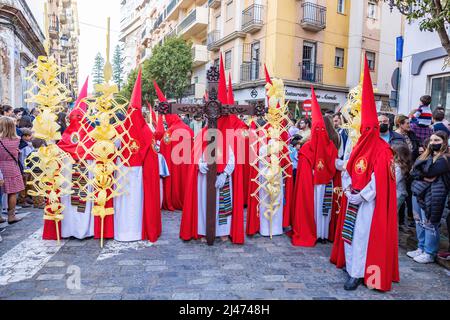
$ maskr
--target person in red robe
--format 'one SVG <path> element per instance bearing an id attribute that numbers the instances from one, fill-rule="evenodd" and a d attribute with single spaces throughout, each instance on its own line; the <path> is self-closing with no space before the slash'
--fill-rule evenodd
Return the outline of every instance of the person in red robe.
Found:
<path id="1" fill-rule="evenodd" d="M 126 178 L 121 182 L 126 184 L 127 193 L 117 197 L 114 200 L 115 216 L 115 240 L 128 242 L 142 240 L 149 240 L 152 242 L 156 242 L 161 233 L 161 220 L 159 178 L 159 171 L 158 156 L 152 147 L 153 135 L 143 116 L 142 109 L 142 90 L 141 92 L 142 73 L 140 69 L 135 85 L 127 113 L 127 117 L 123 126 L 127 134 L 124 135 L 124 141 L 127 145 L 123 152 L 123 158 L 129 160 L 124 164 L 126 172 Z"/>
<path id="2" fill-rule="evenodd" d="M 393 157 L 393 152 L 387 143 L 380 137 L 379 126 L 371 77 L 367 59 L 365 59 L 361 114 L 361 135 L 350 156 L 343 179 L 343 185 L 348 203 L 342 228 L 337 236 L 341 236 L 343 240 L 339 244 L 341 253 L 344 246 L 346 271 L 349 277 L 344 286 L 344 290 L 356 290 L 360 284 L 365 283 L 369 288 L 384 291 L 391 291 L 392 283 L 400 281 L 398 259 L 398 235 L 395 167 Z"/>
<path id="3" fill-rule="evenodd" d="M 159 125 L 160 151 L 167 163 L 170 175 L 164 179 L 163 186 L 163 209 L 170 211 L 182 210 L 183 206 L 186 186 L 186 174 L 188 166 L 185 160 L 190 158 L 190 154 L 185 154 L 185 151 L 192 150 L 194 135 L 193 130 L 177 115 L 167 115 L 160 117 L 165 125 Z M 162 92 L 156 82 L 154 82 L 155 89 L 157 93 L 158 99 L 162 102 L 168 101 Z M 161 131 L 166 126 L 163 133 Z"/>
<path id="4" fill-rule="evenodd" d="M 331 212 L 334 194 L 333 181 L 336 171 L 335 163 L 338 156 L 338 150 L 335 144 L 331 141 L 313 88 L 312 89 L 312 127 L 311 140 L 306 143 L 300 150 L 296 183 L 294 196 L 293 217 L 293 225 L 292 244 L 295 246 L 314 247 L 318 239 L 326 242 L 329 236 L 329 230 L 332 213 Z"/>
<path id="5" fill-rule="evenodd" d="M 217 142 L 217 154 L 219 158 L 217 166 L 218 177 L 216 182 L 217 198 L 216 235 L 224 239 L 229 236 L 233 244 L 244 244 L 245 239 L 244 232 L 244 221 L 243 176 L 243 164 L 238 160 L 242 151 L 238 147 L 242 134 L 242 130 L 246 129 L 245 124 L 235 115 L 219 117 L 218 124 L 218 130 L 222 135 L 224 139 Z M 208 168 L 204 158 L 204 153 L 207 149 L 206 136 L 209 128 L 205 128 L 195 139 L 191 162 L 188 172 L 188 180 L 180 230 L 180 238 L 186 241 L 200 239 L 206 235 L 206 199 L 207 195 L 206 184 L 206 176 Z M 228 104 L 224 66 L 221 58 L 220 63 L 220 73 L 218 99 L 222 104 Z M 233 139 L 226 139 L 226 132 L 231 129 L 234 133 Z"/>

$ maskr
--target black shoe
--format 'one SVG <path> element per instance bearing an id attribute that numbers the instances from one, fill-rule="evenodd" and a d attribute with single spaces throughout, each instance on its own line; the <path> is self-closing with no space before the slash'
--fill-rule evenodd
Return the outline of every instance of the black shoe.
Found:
<path id="1" fill-rule="evenodd" d="M 345 267 L 341 270 L 344 272 L 344 273 L 347 279 L 347 281 L 351 278 L 347 271 Z"/>
<path id="2" fill-rule="evenodd" d="M 355 291 L 362 283 L 363 285 L 364 279 L 360 278 L 358 278 L 360 279 L 354 278 L 349 278 L 347 282 L 345 283 L 344 288 L 347 291 Z"/>

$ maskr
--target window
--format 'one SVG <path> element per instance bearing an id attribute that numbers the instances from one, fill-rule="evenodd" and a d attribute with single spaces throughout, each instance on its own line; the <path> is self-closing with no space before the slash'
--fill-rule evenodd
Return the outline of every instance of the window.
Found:
<path id="1" fill-rule="evenodd" d="M 433 110 L 438 107 L 442 107 L 446 109 L 446 119 L 450 121 L 450 74 L 443 76 L 435 77 L 431 79 L 431 90 L 430 94 L 432 98 L 432 102 L 431 107 L 432 105 Z"/>
<path id="2" fill-rule="evenodd" d="M 221 28 L 221 15 L 217 15 L 215 21 L 215 30 L 220 30 Z"/>
<path id="3" fill-rule="evenodd" d="M 226 5 L 226 19 L 227 21 L 233 18 L 233 1 L 229 1 Z"/>
<path id="4" fill-rule="evenodd" d="M 226 70 L 231 69 L 232 52 L 231 50 L 225 52 L 225 68 Z"/>
<path id="5" fill-rule="evenodd" d="M 338 0 L 337 8 L 337 12 L 341 14 L 345 14 L 345 0 Z"/>
<path id="6" fill-rule="evenodd" d="M 344 66 L 344 49 L 340 48 L 336 48 L 335 59 L 335 67 L 339 68 L 343 68 Z"/>
<path id="7" fill-rule="evenodd" d="M 372 0 L 368 2 L 368 17 L 371 18 L 376 19 L 377 15 L 377 3 L 374 1 Z"/>
<path id="8" fill-rule="evenodd" d="M 219 67 L 220 59 L 218 58 L 219 59 L 215 59 L 214 62 L 214 66 L 218 68 Z"/>
<path id="9" fill-rule="evenodd" d="M 376 62 L 375 57 L 376 59 L 375 53 L 371 52 L 366 52 L 366 55 L 368 62 L 370 70 L 373 71 L 375 70 L 375 64 Z"/>

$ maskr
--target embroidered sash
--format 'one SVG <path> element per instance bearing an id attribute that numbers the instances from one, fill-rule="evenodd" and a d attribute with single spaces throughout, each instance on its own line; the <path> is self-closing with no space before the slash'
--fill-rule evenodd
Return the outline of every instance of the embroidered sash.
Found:
<path id="1" fill-rule="evenodd" d="M 329 215 L 332 208 L 333 192 L 334 191 L 332 182 L 331 182 L 325 187 L 325 191 L 323 203 L 323 214 L 324 216 L 328 216 Z"/>
<path id="2" fill-rule="evenodd" d="M 219 192 L 219 225 L 226 225 L 228 221 L 228 217 L 232 215 L 232 202 L 230 184 L 230 178 L 227 178 L 226 182 L 224 186 Z"/>

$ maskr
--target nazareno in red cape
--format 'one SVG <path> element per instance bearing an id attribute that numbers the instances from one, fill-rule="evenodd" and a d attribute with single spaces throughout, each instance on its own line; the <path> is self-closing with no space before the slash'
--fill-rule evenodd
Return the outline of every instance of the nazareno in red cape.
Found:
<path id="1" fill-rule="evenodd" d="M 292 219 L 292 243 L 294 246 L 313 247 L 317 241 L 317 228 L 315 219 L 314 196 L 314 186 L 327 184 L 335 178 L 336 172 L 335 161 L 337 158 L 338 152 L 336 147 L 330 139 L 326 130 L 324 120 L 313 88 L 312 90 L 312 118 L 313 122 L 312 127 L 311 139 L 300 149 L 296 183 L 294 194 L 294 201 Z"/>
<path id="2" fill-rule="evenodd" d="M 128 110 L 128 116 L 124 123 L 124 129 L 129 132 L 124 137 L 124 141 L 129 144 L 134 140 L 139 144 L 139 151 L 135 153 L 130 153 L 130 148 L 125 148 L 123 155 L 124 159 L 129 159 L 129 163 L 124 165 L 131 167 L 142 166 L 143 170 L 143 192 L 144 196 L 143 211 L 143 222 L 142 239 L 152 242 L 156 242 L 161 234 L 162 228 L 160 203 L 159 170 L 158 156 L 152 147 L 153 135 L 149 126 L 144 119 L 142 112 L 142 93 L 141 88 L 142 74 L 140 69 L 138 75 Z"/>
<path id="3" fill-rule="evenodd" d="M 398 258 L 397 200 L 396 195 L 396 188 L 395 169 L 392 151 L 389 146 L 379 135 L 379 127 L 369 67 L 366 58 L 364 70 L 363 91 L 362 97 L 361 136 L 351 155 L 347 168 L 352 179 L 352 187 L 357 190 L 361 190 L 370 182 L 372 174 L 375 174 L 376 186 L 376 192 L 375 207 L 372 221 L 367 253 L 365 279 L 365 284 L 370 287 L 382 291 L 390 291 L 392 287 L 392 282 L 400 282 Z M 345 261 L 343 240 L 339 239 L 335 244 L 331 259 L 338 267 L 342 267 Z M 336 238 L 342 237 L 342 221 L 340 221 Z M 365 164 L 365 170 L 361 171 L 357 166 L 362 160 Z"/>
<path id="4" fill-rule="evenodd" d="M 191 148 L 193 144 L 194 132 L 188 125 L 186 125 L 178 115 L 166 115 L 165 117 L 168 128 L 160 142 L 160 152 L 166 160 L 169 170 L 170 176 L 164 179 L 163 184 L 163 209 L 169 211 L 182 210 L 184 201 L 185 191 L 187 178 L 186 173 L 188 169 L 188 164 L 175 164 L 172 158 L 172 151 L 179 149 L 182 153 L 174 155 L 184 159 L 184 153 L 187 140 Z M 170 143 L 165 143 L 166 135 L 171 139 Z M 177 132 L 177 137 L 174 136 L 174 132 Z M 183 145 L 183 148 L 177 148 L 182 145 Z M 176 139 L 176 141 L 171 140 Z"/>
<path id="5" fill-rule="evenodd" d="M 243 165 L 239 160 L 242 154 L 242 150 L 238 150 L 242 144 L 237 140 L 244 140 L 243 131 L 248 129 L 244 122 L 234 115 L 230 115 L 219 118 L 217 127 L 224 138 L 220 145 L 218 143 L 218 154 L 222 154 L 222 160 L 217 164 L 217 173 L 223 173 L 228 159 L 228 150 L 231 146 L 236 159 L 235 169 L 232 175 L 233 193 L 233 207 L 230 237 L 233 244 L 244 244 L 245 240 L 244 229 L 244 204 L 243 175 Z M 198 162 L 207 145 L 207 140 L 206 135 L 208 128 L 204 128 L 194 141 L 194 146 L 188 172 L 188 179 L 180 230 L 180 238 L 186 241 L 201 238 L 198 234 Z M 228 104 L 232 93 L 227 93 L 226 81 L 223 60 L 222 56 L 220 59 L 220 72 L 218 94 L 218 100 L 223 104 Z M 233 142 L 225 138 L 227 130 L 239 130 L 234 136 Z"/>

